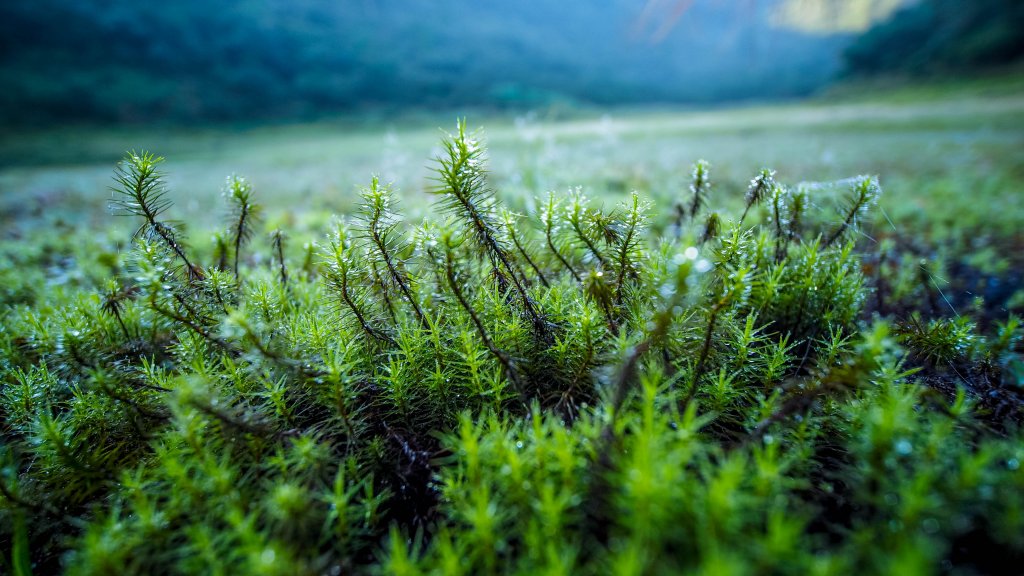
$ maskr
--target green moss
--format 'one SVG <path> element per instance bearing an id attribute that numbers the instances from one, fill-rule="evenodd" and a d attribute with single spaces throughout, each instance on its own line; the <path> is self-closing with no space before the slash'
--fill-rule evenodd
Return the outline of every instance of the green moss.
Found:
<path id="1" fill-rule="evenodd" d="M 746 208 L 760 223 L 742 226 L 702 213 L 713 197 L 709 163 L 700 162 L 682 208 L 660 214 L 637 194 L 609 210 L 577 190 L 564 198 L 552 193 L 535 214 L 512 214 L 488 183 L 484 145 L 461 124 L 444 142 L 438 166 L 437 215 L 412 228 L 396 208 L 397 193 L 373 178 L 355 218 L 341 218 L 315 247 L 291 246 L 280 232 L 264 239 L 253 226 L 258 198 L 241 178 L 229 181 L 231 219 L 219 240 L 188 246 L 182 229 L 163 219 L 173 211 L 154 156 L 130 153 L 118 169 L 116 203 L 135 217 L 130 249 L 120 254 L 115 241 L 40 231 L 40 242 L 2 247 L 24 266 L 0 269 L 18 282 L 5 296 L 0 347 L 0 548 L 10 566 L 76 574 L 161 573 L 720 573 L 937 572 L 948 562 L 967 571 L 992 569 L 986 548 L 997 544 L 1007 557 L 1024 557 L 1019 404 L 1008 388 L 1019 378 L 1020 330 L 1015 318 L 987 332 L 973 319 L 869 320 L 865 257 L 855 243 L 879 190 L 875 178 L 850 180 L 848 202 L 830 213 L 764 171 L 752 182 Z M 49 257 L 37 248 L 49 242 L 75 259 L 47 281 L 32 281 Z M 648 226 L 675 217 L 666 235 Z M 912 276 L 897 285 L 913 298 Z"/>

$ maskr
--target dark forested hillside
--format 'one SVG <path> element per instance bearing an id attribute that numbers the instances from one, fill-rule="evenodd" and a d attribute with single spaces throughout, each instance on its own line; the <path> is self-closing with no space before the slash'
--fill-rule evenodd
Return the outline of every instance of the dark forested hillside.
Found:
<path id="1" fill-rule="evenodd" d="M 908 6 L 860 37 L 850 46 L 845 55 L 849 71 L 855 74 L 934 74 L 955 71 L 967 71 L 1010 63 L 1024 59 L 1024 3 L 1019 0 L 922 0 Z"/>
<path id="2" fill-rule="evenodd" d="M 775 18 L 780 1 L 667 3 L 657 11 L 640 0 L 553 3 L 540 1 L 362 0 L 340 3 L 323 0 L 231 0 L 215 3 L 187 0 L 170 3 L 142 3 L 123 0 L 42 0 L 0 5 L 0 105 L 5 123 L 59 120 L 229 120 L 275 117 L 300 117 L 372 106 L 528 106 L 563 101 L 603 104 L 644 101 L 710 103 L 728 100 L 799 95 L 817 88 L 836 71 L 845 37 L 814 31 L 798 31 Z"/>

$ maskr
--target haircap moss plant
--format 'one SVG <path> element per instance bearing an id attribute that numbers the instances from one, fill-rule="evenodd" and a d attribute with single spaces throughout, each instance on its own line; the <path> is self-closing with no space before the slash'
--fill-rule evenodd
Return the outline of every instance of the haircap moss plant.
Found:
<path id="1" fill-rule="evenodd" d="M 825 240 L 824 245 L 828 246 L 834 243 L 847 231 L 855 228 L 858 219 L 864 215 L 877 200 L 880 193 L 880 188 L 876 178 L 863 176 L 857 179 L 849 193 L 842 211 L 843 217 L 841 221 Z"/>
<path id="2" fill-rule="evenodd" d="M 273 248 L 274 257 L 276 257 L 280 282 L 282 286 L 288 286 L 288 273 L 287 264 L 284 255 L 284 247 L 286 235 L 278 228 L 271 232 L 270 236 Z"/>
<path id="3" fill-rule="evenodd" d="M 174 224 L 159 218 L 173 204 L 166 196 L 167 192 L 162 175 L 157 166 L 165 159 L 146 152 L 139 153 L 129 152 L 115 170 L 114 179 L 116 185 L 112 190 L 114 195 L 110 203 L 112 208 L 124 214 L 141 217 L 142 221 L 133 235 L 133 239 L 141 237 L 157 239 L 181 261 L 189 277 L 199 277 L 200 270 L 192 264 L 186 255 L 184 247 L 179 241 Z"/>
<path id="4" fill-rule="evenodd" d="M 544 227 L 545 239 L 548 248 L 551 254 L 555 257 L 577 282 L 583 281 L 573 267 L 563 254 L 557 243 L 557 239 L 559 230 L 558 225 L 560 221 L 558 214 L 560 203 L 556 196 L 555 191 L 550 191 L 540 214 L 541 221 Z"/>
<path id="5" fill-rule="evenodd" d="M 380 184 L 378 178 L 374 177 L 369 187 L 362 193 L 363 205 L 359 215 L 365 240 L 369 243 L 369 249 L 376 255 L 372 259 L 383 263 L 387 280 L 382 280 L 380 275 L 375 272 L 375 279 L 385 294 L 390 286 L 396 287 L 411 307 L 419 323 L 426 328 L 426 318 L 413 292 L 413 280 L 406 270 L 405 263 L 399 258 L 408 251 L 410 243 L 397 232 L 398 220 L 392 209 L 393 201 L 391 189 Z"/>
<path id="6" fill-rule="evenodd" d="M 761 170 L 761 172 L 751 180 L 745 195 L 745 207 L 739 221 L 740 226 L 745 221 L 750 209 L 759 204 L 768 198 L 776 183 L 775 179 L 776 175 L 775 171 L 766 168 Z"/>
<path id="7" fill-rule="evenodd" d="M 700 209 L 707 205 L 707 198 L 710 192 L 711 185 L 710 174 L 710 164 L 704 160 L 699 160 L 693 165 L 692 172 L 692 182 L 690 186 L 690 191 L 692 195 L 688 215 L 691 220 L 695 219 Z"/>
<path id="8" fill-rule="evenodd" d="M 228 234 L 232 240 L 233 252 L 233 273 L 238 277 L 239 260 L 242 246 L 250 240 L 253 233 L 253 228 L 261 211 L 261 207 L 252 201 L 253 194 L 251 184 L 243 178 L 233 174 L 228 178 L 224 193 L 231 205 L 232 214 Z"/>
<path id="9" fill-rule="evenodd" d="M 542 270 L 537 264 L 534 259 L 530 254 L 532 248 L 520 239 L 520 235 L 516 233 L 516 228 L 519 223 L 520 216 L 507 209 L 503 209 L 501 213 L 502 221 L 509 238 L 520 254 L 534 272 L 543 286 L 549 288 L 550 284 Z"/>
<path id="10" fill-rule="evenodd" d="M 283 237 L 302 238 L 303 229 L 256 234 L 256 205 L 247 180 L 229 179 L 229 222 L 211 244 L 187 251 L 183 232 L 162 218 L 172 205 L 152 154 L 130 152 L 115 170 L 115 207 L 139 220 L 128 253 L 103 266 L 84 256 L 81 286 L 36 283 L 6 297 L 0 347 L 0 571 L 15 574 L 301 574 L 678 573 L 913 573 L 998 571 L 991 548 L 1014 565 L 1024 559 L 1024 486 L 1019 385 L 1022 332 L 1016 317 L 987 331 L 979 322 L 910 315 L 900 321 L 870 316 L 859 229 L 880 192 L 876 178 L 857 178 L 838 216 L 813 210 L 809 191 L 785 186 L 767 169 L 752 179 L 739 220 L 715 211 L 700 217 L 711 185 L 707 164 L 699 161 L 679 229 L 662 236 L 648 222 L 671 213 L 634 192 L 611 210 L 578 192 L 546 195 L 536 214 L 519 215 L 503 207 L 487 180 L 484 144 L 459 121 L 436 163 L 436 214 L 404 234 L 395 190 L 372 178 L 356 214 L 340 217 L 320 241 L 304 243 L 300 261 L 290 260 Z M 767 207 L 768 219 L 746 227 L 743 218 L 755 204 Z M 67 238 L 68 249 L 83 255 L 98 245 Z"/>
<path id="11" fill-rule="evenodd" d="M 672 229 L 677 239 L 682 232 L 685 220 L 694 221 L 701 209 L 706 207 L 711 186 L 710 173 L 710 164 L 704 160 L 699 160 L 691 167 L 691 182 L 689 186 L 690 198 L 687 202 L 684 198 L 678 199 L 674 206 L 675 214 Z"/>
<path id="12" fill-rule="evenodd" d="M 538 334 L 547 336 L 548 330 L 547 323 L 538 311 L 525 286 L 525 276 L 508 251 L 501 233 L 501 224 L 497 212 L 497 202 L 486 181 L 485 162 L 485 149 L 474 136 L 467 134 L 465 120 L 459 120 L 456 132 L 443 140 L 446 155 L 437 158 L 437 187 L 434 192 L 438 197 L 438 208 L 455 219 L 489 259 L 494 275 L 503 281 L 510 281 L 515 290 L 524 309 Z"/>

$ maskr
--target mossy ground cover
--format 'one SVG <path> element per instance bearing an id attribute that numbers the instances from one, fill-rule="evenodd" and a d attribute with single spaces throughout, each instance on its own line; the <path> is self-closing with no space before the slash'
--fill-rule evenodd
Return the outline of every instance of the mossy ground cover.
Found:
<path id="1" fill-rule="evenodd" d="M 610 120 L 497 128 L 490 160 L 479 133 L 432 134 L 423 160 L 408 158 L 402 144 L 367 152 L 351 139 L 346 170 L 366 167 L 358 196 L 340 201 L 322 193 L 344 183 L 325 184 L 308 206 L 288 208 L 298 194 L 276 197 L 259 178 L 233 176 L 207 199 L 196 190 L 213 160 L 166 161 L 139 151 L 103 168 L 104 200 L 72 193 L 32 198 L 45 172 L 9 170 L 2 271 L 0 527 L 4 570 L 11 573 L 439 573 L 1015 573 L 1024 557 L 1024 451 L 1021 447 L 1021 328 L 1016 320 L 1021 164 L 1018 100 L 926 107 L 903 127 L 882 129 L 877 109 L 852 106 L 847 124 L 822 129 L 839 108 L 790 110 L 794 125 L 773 135 L 780 109 L 752 109 L 729 116 L 641 116 L 625 127 Z M 256 137 L 248 165 L 217 170 L 256 168 L 272 154 L 271 141 Z M 739 171 L 755 158 L 785 169 Z M 673 155 L 700 149 L 683 166 Z M 120 217 L 101 216 L 109 201 Z"/>

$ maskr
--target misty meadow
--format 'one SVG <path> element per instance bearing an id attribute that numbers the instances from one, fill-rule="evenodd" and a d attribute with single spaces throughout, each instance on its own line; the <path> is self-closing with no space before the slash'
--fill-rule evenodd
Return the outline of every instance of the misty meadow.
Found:
<path id="1" fill-rule="evenodd" d="M 1024 6 L 1012 0 L 639 0 L 540 2 L 241 0 L 142 4 L 120 0 L 39 0 L 0 7 L 0 574 L 1019 574 L 1024 564 L 1024 235 Z"/>

